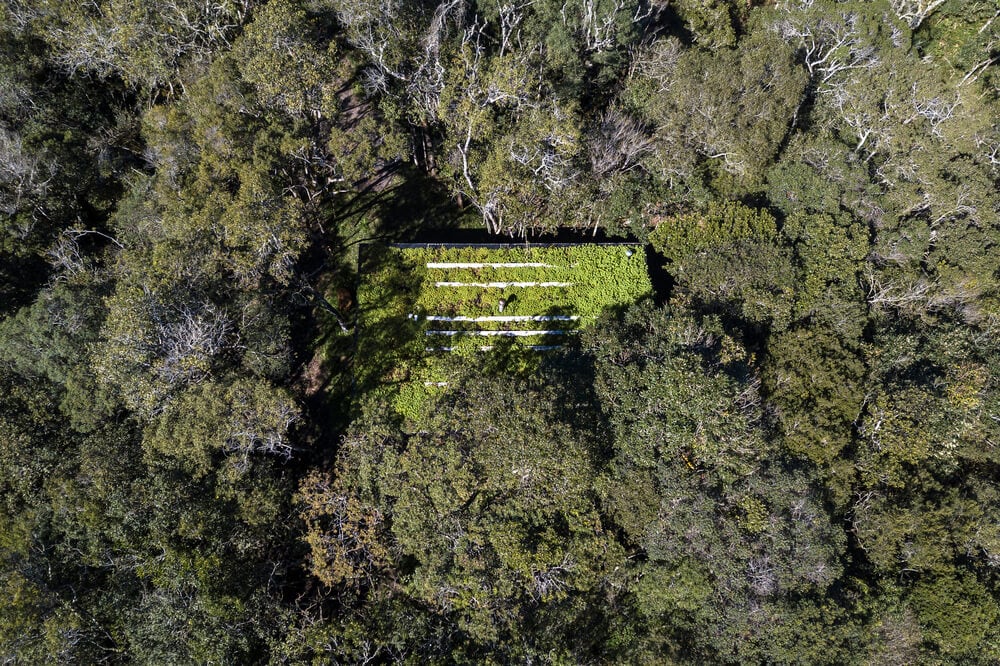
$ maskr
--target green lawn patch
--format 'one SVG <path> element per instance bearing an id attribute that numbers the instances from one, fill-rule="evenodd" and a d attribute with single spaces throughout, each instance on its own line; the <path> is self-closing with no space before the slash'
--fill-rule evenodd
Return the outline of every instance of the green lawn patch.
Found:
<path id="1" fill-rule="evenodd" d="M 463 364 L 474 363 L 486 369 L 532 372 L 541 355 L 574 349 L 580 333 L 605 311 L 623 307 L 652 294 L 643 247 L 636 245 L 585 245 L 524 247 L 444 246 L 398 247 L 368 246 L 364 252 L 358 296 L 359 316 L 357 380 L 358 390 L 384 392 L 403 416 L 416 416 L 434 393 L 445 390 L 451 374 Z"/>

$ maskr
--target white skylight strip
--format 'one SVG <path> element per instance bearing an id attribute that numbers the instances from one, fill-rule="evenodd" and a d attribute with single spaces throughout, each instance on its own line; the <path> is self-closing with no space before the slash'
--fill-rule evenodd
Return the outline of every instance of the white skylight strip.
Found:
<path id="1" fill-rule="evenodd" d="M 490 288 L 527 287 L 567 287 L 572 286 L 576 283 L 568 282 L 487 282 L 483 283 L 471 282 L 460 282 L 440 281 L 433 284 L 437 287 L 467 287 Z"/>
<path id="2" fill-rule="evenodd" d="M 564 346 L 561 345 L 528 345 L 521 348 L 536 351 L 546 351 L 560 349 Z M 425 351 L 431 352 L 436 351 L 453 351 L 457 347 L 449 346 L 444 346 L 440 347 L 425 347 Z M 495 348 L 491 345 L 479 346 L 479 351 L 489 351 Z M 425 386 L 430 384 L 425 382 Z"/>
<path id="3" fill-rule="evenodd" d="M 484 336 L 523 337 L 546 335 L 558 335 L 579 334 L 578 330 L 514 330 L 508 331 L 498 330 L 494 331 L 484 330 L 471 331 L 451 330 L 427 330 L 424 335 L 431 336 L 437 335 L 452 336 L 461 335 Z"/>
<path id="4" fill-rule="evenodd" d="M 425 265 L 431 269 L 468 269 L 491 268 L 552 268 L 557 267 L 549 264 L 528 262 L 526 263 L 484 263 L 450 262 L 430 262 Z"/>
<path id="5" fill-rule="evenodd" d="M 479 317 L 457 316 L 436 316 L 430 315 L 422 318 L 428 321 L 463 322 L 513 322 L 536 321 L 575 321 L 580 319 L 580 316 L 566 315 L 523 315 L 501 316 L 483 316 Z M 414 319 L 418 319 L 418 315 L 410 314 L 407 318 Z"/>

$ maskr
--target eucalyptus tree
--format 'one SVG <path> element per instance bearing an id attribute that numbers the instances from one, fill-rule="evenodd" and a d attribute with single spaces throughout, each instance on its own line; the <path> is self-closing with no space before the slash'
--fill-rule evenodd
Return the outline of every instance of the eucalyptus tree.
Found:
<path id="1" fill-rule="evenodd" d="M 612 87 L 627 65 L 627 52 L 638 40 L 649 14 L 631 0 L 601 0 L 580 5 L 548 1 L 476 6 L 463 0 L 449 0 L 438 3 L 386 4 L 361 8 L 345 2 L 318 3 L 336 14 L 350 44 L 365 57 L 362 85 L 389 122 L 397 121 L 412 134 L 407 156 L 431 174 L 442 176 L 460 202 L 473 205 L 490 231 L 514 234 L 561 225 L 595 225 L 611 218 L 595 203 L 613 196 L 613 187 L 595 188 L 588 158 L 588 121 L 580 107 L 594 102 L 593 91 Z M 612 153 L 595 180 L 608 181 L 613 173 L 635 166 L 635 154 L 619 166 L 617 153 L 635 151 L 617 139 L 599 151 Z M 607 120 L 597 125 L 597 141 L 605 130 L 618 134 Z M 615 123 L 634 136 L 635 122 Z M 641 146 L 646 142 L 641 137 L 628 140 Z"/>
<path id="2" fill-rule="evenodd" d="M 834 622 L 846 622 L 851 610 L 842 600 L 824 599 L 840 576 L 846 538 L 823 504 L 821 487 L 785 460 L 778 443 L 767 436 L 759 372 L 746 348 L 710 319 L 698 321 L 676 310 L 671 316 L 646 304 L 633 307 L 620 322 L 606 321 L 589 335 L 584 347 L 595 357 L 597 394 L 611 427 L 610 459 L 600 484 L 605 509 L 623 532 L 626 547 L 636 553 L 625 588 L 629 592 L 631 621 L 644 628 L 631 645 L 637 655 L 649 650 L 670 650 L 697 660 L 784 660 L 781 635 L 822 636 Z M 821 639 L 828 656 L 816 651 L 816 659 L 833 661 L 846 654 L 848 633 L 833 632 Z M 799 654 L 811 649 L 800 642 Z"/>
<path id="3" fill-rule="evenodd" d="M 759 187 L 763 171 L 775 157 L 800 105 L 808 75 L 794 60 L 794 49 L 758 30 L 753 32 L 731 49 L 712 51 L 684 47 L 674 38 L 660 38 L 639 53 L 623 96 L 625 103 L 647 123 L 656 128 L 652 138 L 653 150 L 642 160 L 649 172 L 673 188 L 679 198 L 697 196 L 703 169 L 733 178 L 733 185 L 718 184 L 736 194 Z"/>
<path id="4" fill-rule="evenodd" d="M 228 47 L 231 39 L 248 16 L 254 3 L 250 0 L 227 3 L 206 4 L 184 0 L 130 3 L 111 0 L 83 5 L 70 2 L 31 3 L 15 0 L 6 4 L 11 21 L 46 40 L 52 49 L 54 62 L 70 73 L 92 74 L 101 78 L 119 78 L 129 85 L 151 94 L 161 87 L 172 89 L 179 80 L 179 70 L 189 63 L 209 61 L 214 53 Z"/>

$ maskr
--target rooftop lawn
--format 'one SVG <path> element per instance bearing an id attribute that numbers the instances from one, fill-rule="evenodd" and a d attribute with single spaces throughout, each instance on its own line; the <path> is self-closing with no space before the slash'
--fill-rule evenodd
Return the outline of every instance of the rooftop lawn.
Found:
<path id="1" fill-rule="evenodd" d="M 541 354 L 573 349 L 579 331 L 592 324 L 602 312 L 630 304 L 652 293 L 643 247 L 636 245 L 592 245 L 493 248 L 474 246 L 457 248 L 436 246 L 415 248 L 371 246 L 366 249 L 357 296 L 360 314 L 356 373 L 360 390 L 386 392 L 403 415 L 413 415 L 433 392 L 444 390 L 456 363 L 474 362 L 486 367 L 505 366 L 515 370 L 531 371 Z"/>

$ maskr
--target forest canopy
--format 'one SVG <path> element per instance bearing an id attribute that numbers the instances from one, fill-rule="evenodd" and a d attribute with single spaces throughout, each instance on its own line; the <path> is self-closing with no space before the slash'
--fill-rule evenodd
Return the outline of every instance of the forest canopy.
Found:
<path id="1" fill-rule="evenodd" d="M 1000 661 L 1000 11 L 994 0 L 92 0 L 0 0 L 0 589 L 0 661 L 7 663 L 345 663 L 992 664 Z M 404 354 L 426 344 L 406 317 L 464 317 L 441 327 L 452 333 L 557 330 L 516 344 L 432 343 L 436 361 L 427 375 Z M 391 271 L 371 264 L 393 244 L 465 241 L 508 245 L 506 262 L 549 266 L 442 268 L 427 263 L 490 262 L 488 255 L 417 253 Z M 460 282 L 560 282 L 552 291 L 447 292 L 421 285 Z M 557 240 L 575 248 L 546 254 L 541 248 Z M 610 265 L 594 247 L 622 250 Z"/>

